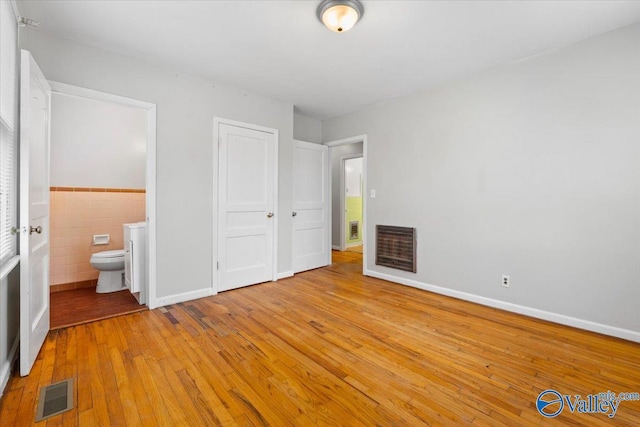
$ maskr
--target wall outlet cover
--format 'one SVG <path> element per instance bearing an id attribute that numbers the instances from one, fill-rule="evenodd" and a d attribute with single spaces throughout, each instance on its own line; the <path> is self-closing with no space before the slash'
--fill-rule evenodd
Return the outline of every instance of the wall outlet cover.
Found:
<path id="1" fill-rule="evenodd" d="M 510 276 L 506 275 L 502 275 L 502 281 L 501 283 L 503 287 L 510 287 Z"/>

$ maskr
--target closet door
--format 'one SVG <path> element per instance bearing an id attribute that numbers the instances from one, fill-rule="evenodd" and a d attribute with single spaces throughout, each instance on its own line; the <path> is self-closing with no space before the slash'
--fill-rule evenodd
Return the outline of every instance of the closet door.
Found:
<path id="1" fill-rule="evenodd" d="M 275 279 L 275 235 L 276 225 L 275 210 L 276 204 L 275 195 L 277 182 L 276 177 L 276 137 L 273 133 L 250 127 L 220 123 L 218 130 L 219 139 L 218 238 L 218 291 L 224 291 Z"/>
<path id="2" fill-rule="evenodd" d="M 328 146 L 300 141 L 294 141 L 293 205 L 293 269 L 294 273 L 325 266 L 330 264 L 329 237 L 329 191 Z"/>

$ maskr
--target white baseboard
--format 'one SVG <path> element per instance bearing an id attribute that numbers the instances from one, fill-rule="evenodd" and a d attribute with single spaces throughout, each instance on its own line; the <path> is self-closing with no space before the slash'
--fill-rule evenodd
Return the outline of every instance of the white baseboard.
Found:
<path id="1" fill-rule="evenodd" d="M 19 341 L 19 334 L 17 334 L 13 344 L 6 360 L 4 360 L 0 366 L 0 396 L 4 395 L 4 390 L 9 380 L 11 373 L 11 367 L 15 359 L 18 347 Z"/>
<path id="2" fill-rule="evenodd" d="M 332 245 L 332 250 L 334 250 L 341 251 L 341 247 L 338 245 Z"/>
<path id="3" fill-rule="evenodd" d="M 363 243 L 361 240 L 360 242 L 348 243 L 346 245 L 347 248 L 351 247 L 362 246 L 363 244 Z"/>
<path id="4" fill-rule="evenodd" d="M 630 330 L 602 324 L 586 320 L 533 308 L 463 292 L 391 275 L 370 270 L 365 270 L 365 275 L 401 284 L 471 302 L 520 314 L 560 324 L 616 337 L 640 343 L 640 332 Z"/>
<path id="5" fill-rule="evenodd" d="M 293 271 L 287 271 L 283 272 L 277 273 L 276 278 L 276 280 L 285 279 L 283 278 L 293 277 L 294 274 Z"/>
<path id="6" fill-rule="evenodd" d="M 151 305 L 150 303 L 150 308 L 156 308 L 172 304 L 180 303 L 205 297 L 210 296 L 215 294 L 212 288 L 207 288 L 199 290 L 192 291 L 160 298 L 155 299 Z"/>

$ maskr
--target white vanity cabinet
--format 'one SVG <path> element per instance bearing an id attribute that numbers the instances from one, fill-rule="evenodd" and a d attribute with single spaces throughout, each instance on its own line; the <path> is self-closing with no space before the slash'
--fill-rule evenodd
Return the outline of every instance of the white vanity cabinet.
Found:
<path id="1" fill-rule="evenodd" d="M 147 285 L 146 270 L 147 261 L 146 254 L 146 222 L 139 222 L 141 223 L 124 224 L 125 275 L 125 285 L 137 299 L 140 304 L 146 304 Z"/>

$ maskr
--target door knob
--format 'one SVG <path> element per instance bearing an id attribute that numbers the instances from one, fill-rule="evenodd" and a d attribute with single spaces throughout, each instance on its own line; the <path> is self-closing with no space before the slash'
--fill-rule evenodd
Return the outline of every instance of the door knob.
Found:
<path id="1" fill-rule="evenodd" d="M 297 216 L 297 212 L 293 211 L 295 212 L 292 212 L 292 216 L 294 217 Z"/>
<path id="2" fill-rule="evenodd" d="M 29 234 L 33 234 L 34 232 L 38 234 L 41 234 L 42 232 L 42 227 L 40 226 L 35 227 L 31 226 L 30 225 L 30 230 Z"/>
<path id="3" fill-rule="evenodd" d="M 270 218 L 271 218 L 275 215 L 271 212 L 269 212 L 268 214 L 267 212 L 267 217 Z"/>

